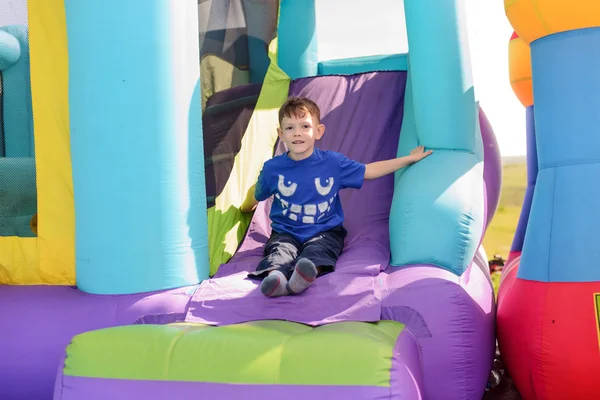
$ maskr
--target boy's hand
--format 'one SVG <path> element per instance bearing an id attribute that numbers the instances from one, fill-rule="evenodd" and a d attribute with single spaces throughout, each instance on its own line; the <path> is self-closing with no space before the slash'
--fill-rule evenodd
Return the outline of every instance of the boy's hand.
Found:
<path id="1" fill-rule="evenodd" d="M 243 203 L 240 207 L 240 211 L 245 213 L 252 212 L 255 210 L 258 204 L 254 196 L 255 192 L 256 184 L 254 184 L 249 190 L 247 194 L 246 198 Z"/>
<path id="2" fill-rule="evenodd" d="M 424 151 L 424 146 L 419 146 L 410 151 L 410 156 L 409 156 L 413 162 L 417 162 L 424 158 L 428 156 L 433 152 L 432 150 Z"/>

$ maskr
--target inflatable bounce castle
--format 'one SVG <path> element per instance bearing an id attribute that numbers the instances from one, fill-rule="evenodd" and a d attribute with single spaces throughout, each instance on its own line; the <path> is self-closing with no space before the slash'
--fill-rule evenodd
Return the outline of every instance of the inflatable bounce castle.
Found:
<path id="1" fill-rule="evenodd" d="M 491 126 L 475 100 L 462 0 L 404 0 L 410 53 L 318 61 L 315 0 L 103 0 L 29 0 L 27 25 L 0 27 L 0 67 L 2 78 L 0 189 L 0 399 L 170 399 L 187 397 L 219 399 L 482 399 L 495 351 L 495 301 L 482 240 L 499 201 L 501 175 L 499 151 Z M 322 277 L 302 295 L 267 299 L 246 275 L 255 268 L 270 232 L 269 211 L 272 199 L 262 202 L 253 214 L 239 211 L 265 160 L 286 151 L 277 140 L 278 109 L 289 95 L 308 96 L 320 105 L 327 132 L 317 145 L 365 163 L 405 155 L 418 144 L 435 151 L 430 157 L 393 175 L 366 182 L 362 189 L 342 192 L 348 235 L 336 272 Z M 566 156 L 595 151 L 583 141 L 577 152 L 569 147 L 559 155 Z M 585 210 L 592 197 L 569 203 L 575 210 Z M 551 97 L 562 105 L 582 106 L 572 98 Z M 591 109 L 577 123 L 595 118 Z M 315 208 L 297 206 L 298 214 Z M 565 175 L 572 185 L 584 182 Z"/>
<path id="2" fill-rule="evenodd" d="M 510 78 L 515 94 L 526 108 L 527 124 L 528 185 L 521 216 L 509 258 L 503 272 L 498 295 L 498 340 L 503 360 L 523 399 L 597 399 L 600 395 L 600 269 L 596 263 L 600 254 L 598 227 L 600 220 L 596 179 L 600 176 L 600 117 L 598 110 L 600 103 L 600 2 L 589 0 L 570 1 L 548 0 L 533 2 L 522 0 L 505 0 L 506 14 L 515 31 L 509 43 Z"/>

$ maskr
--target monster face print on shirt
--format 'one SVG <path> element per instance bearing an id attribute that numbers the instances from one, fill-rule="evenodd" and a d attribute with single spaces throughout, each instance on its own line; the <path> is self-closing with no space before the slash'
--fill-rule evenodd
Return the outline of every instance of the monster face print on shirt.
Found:
<path id="1" fill-rule="evenodd" d="M 287 233 L 304 242 L 319 233 L 343 224 L 344 215 L 338 193 L 342 188 L 360 188 L 364 180 L 365 165 L 347 158 L 339 153 L 315 149 L 312 155 L 304 160 L 296 161 L 289 158 L 286 154 L 278 156 L 266 162 L 263 167 L 256 186 L 255 196 L 258 201 L 262 201 L 274 195 L 270 213 L 273 230 L 282 233 Z"/>
<path id="2" fill-rule="evenodd" d="M 277 190 L 274 197 L 281 203 L 282 209 L 282 214 L 293 221 L 300 221 L 305 224 L 313 224 L 325 217 L 327 212 L 331 211 L 331 206 L 338 193 L 331 193 L 334 186 L 335 178 L 332 176 L 325 178 L 325 184 L 323 184 L 323 178 L 318 177 L 314 179 L 314 187 L 306 190 L 312 190 L 313 188 L 322 199 L 315 198 L 322 201 L 317 201 L 307 204 L 300 204 L 294 201 L 294 195 L 298 187 L 297 183 L 286 180 L 284 175 L 279 174 Z"/>

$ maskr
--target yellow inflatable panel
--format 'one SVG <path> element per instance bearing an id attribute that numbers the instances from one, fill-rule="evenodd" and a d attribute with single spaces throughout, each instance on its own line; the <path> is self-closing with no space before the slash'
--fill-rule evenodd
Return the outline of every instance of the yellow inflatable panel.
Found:
<path id="1" fill-rule="evenodd" d="M 0 238 L 1 257 L 0 262 L 8 272 L 6 276 L 0 275 L 1 283 L 32 285 L 39 284 L 75 285 L 74 230 L 74 205 L 69 142 L 68 67 L 68 57 L 66 23 L 63 0 L 28 0 L 29 33 L 31 62 L 31 77 L 36 163 L 38 211 L 37 238 Z"/>
<path id="2" fill-rule="evenodd" d="M 26 284 L 32 282 L 39 282 L 40 276 L 39 271 L 38 242 L 38 238 L 32 237 L 20 238 L 22 237 L 0 237 L 0 284 L 16 285 L 21 284 Z"/>
<path id="3" fill-rule="evenodd" d="M 535 40 L 548 35 L 571 30 L 600 26 L 600 0 L 504 0 L 505 13 L 516 32 L 528 45 Z"/>
<path id="4" fill-rule="evenodd" d="M 524 107 L 528 107 L 534 104 L 533 95 L 532 73 L 531 62 L 531 58 L 530 47 L 515 33 L 512 37 L 509 43 L 509 76 L 511 86 L 515 94 Z"/>

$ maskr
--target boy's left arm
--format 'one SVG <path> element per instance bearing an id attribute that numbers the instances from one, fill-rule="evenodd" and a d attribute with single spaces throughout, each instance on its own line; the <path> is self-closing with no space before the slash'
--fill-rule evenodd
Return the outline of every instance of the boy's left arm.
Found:
<path id="1" fill-rule="evenodd" d="M 392 173 L 408 165 L 415 163 L 428 156 L 432 153 L 432 150 L 424 151 L 424 146 L 419 146 L 411 151 L 409 156 L 407 156 L 371 163 L 366 165 L 365 174 L 364 179 L 375 179 Z"/>

